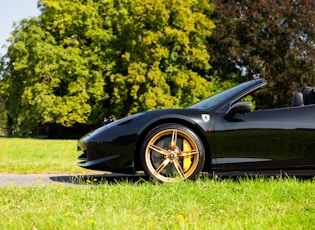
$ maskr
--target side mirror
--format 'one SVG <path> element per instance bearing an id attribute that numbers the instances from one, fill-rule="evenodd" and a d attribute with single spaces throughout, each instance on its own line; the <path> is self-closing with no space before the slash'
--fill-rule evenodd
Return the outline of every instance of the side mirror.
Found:
<path id="1" fill-rule="evenodd" d="M 239 102 L 234 104 L 233 104 L 230 109 L 229 109 L 224 117 L 227 120 L 232 120 L 233 116 L 237 113 L 241 114 L 245 114 L 250 112 L 252 108 L 252 104 L 249 102 Z"/>

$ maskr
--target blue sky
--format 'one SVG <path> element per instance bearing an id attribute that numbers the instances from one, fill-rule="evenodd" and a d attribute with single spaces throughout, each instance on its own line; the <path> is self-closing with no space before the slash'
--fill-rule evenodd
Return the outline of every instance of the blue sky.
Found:
<path id="1" fill-rule="evenodd" d="M 18 22 L 24 18 L 28 18 L 32 16 L 38 16 L 40 13 L 39 9 L 37 9 L 37 0 L 0 0 L 0 52 L 0 56 L 4 55 L 6 51 L 6 49 L 2 48 L 3 45 L 7 45 L 6 40 L 11 36 L 10 34 L 13 30 L 13 22 Z"/>

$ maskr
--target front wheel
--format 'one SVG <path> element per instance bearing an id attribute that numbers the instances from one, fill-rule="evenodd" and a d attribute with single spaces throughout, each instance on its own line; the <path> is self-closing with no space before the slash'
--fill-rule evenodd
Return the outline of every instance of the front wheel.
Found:
<path id="1" fill-rule="evenodd" d="M 164 124 L 153 129 L 145 138 L 141 150 L 141 163 L 146 174 L 150 177 L 158 180 L 164 182 L 176 181 L 186 179 L 195 179 L 202 169 L 205 161 L 204 146 L 199 138 L 192 130 L 185 126 L 177 124 Z"/>

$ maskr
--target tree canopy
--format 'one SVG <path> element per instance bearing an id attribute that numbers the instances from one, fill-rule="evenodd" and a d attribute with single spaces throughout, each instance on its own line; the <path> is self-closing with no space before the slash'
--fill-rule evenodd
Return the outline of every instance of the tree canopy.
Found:
<path id="1" fill-rule="evenodd" d="M 298 1 L 294 0 L 214 0 L 215 9 L 214 14 L 214 19 L 216 27 L 209 41 L 209 51 L 212 57 L 210 64 L 215 67 L 212 70 L 217 72 L 220 77 L 227 80 L 242 81 L 256 77 L 262 77 L 268 80 L 271 87 L 264 91 L 264 95 L 261 99 L 265 105 L 270 104 L 280 107 L 290 105 L 293 92 L 304 84 L 315 85 L 315 71 L 314 67 L 315 59 L 315 2 L 311 0 Z"/>
<path id="2" fill-rule="evenodd" d="M 35 129 L 38 124 L 60 124 L 64 126 L 71 126 L 77 123 L 97 123 L 110 114 L 120 117 L 145 110 L 169 107 L 183 107 L 210 95 L 211 83 L 204 78 L 204 74 L 211 68 L 209 63 L 210 57 L 206 46 L 207 40 L 211 35 L 214 25 L 210 17 L 213 12 L 213 5 L 205 0 L 110 0 L 104 1 L 82 0 L 40 0 L 38 4 L 42 14 L 38 17 L 23 20 L 15 26 L 7 53 L 2 59 L 2 71 L 1 90 L 10 116 L 15 124 L 21 125 L 30 130 Z"/>
<path id="3" fill-rule="evenodd" d="M 42 13 L 39 17 L 21 20 L 14 28 L 7 53 L 1 60 L 0 96 L 4 99 L 1 104 L 5 106 L 9 122 L 32 131 L 40 125 L 58 124 L 68 128 L 76 124 L 98 124 L 107 116 L 114 115 L 118 118 L 140 111 L 170 107 L 184 107 L 208 96 L 218 89 L 217 78 L 224 87 L 258 77 L 266 78 L 270 85 L 258 100 L 259 104 L 281 107 L 290 105 L 293 92 L 303 85 L 315 85 L 315 39 L 315 2 L 311 0 L 298 1 L 294 0 L 158 0 L 100 0 L 41 0 L 37 3 Z"/>

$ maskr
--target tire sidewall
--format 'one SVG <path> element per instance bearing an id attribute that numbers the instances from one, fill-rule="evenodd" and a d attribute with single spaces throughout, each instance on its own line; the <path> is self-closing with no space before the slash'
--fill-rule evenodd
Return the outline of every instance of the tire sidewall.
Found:
<path id="1" fill-rule="evenodd" d="M 142 167 L 145 173 L 151 178 L 159 180 L 161 180 L 151 173 L 145 159 L 147 146 L 151 139 L 157 134 L 162 131 L 169 129 L 176 129 L 181 131 L 184 132 L 191 137 L 196 144 L 198 149 L 199 154 L 199 158 L 197 166 L 194 172 L 187 178 L 186 179 L 194 180 L 200 173 L 203 168 L 205 161 L 205 153 L 204 146 L 202 142 L 196 133 L 186 126 L 180 124 L 173 123 L 169 123 L 158 126 L 150 131 L 145 137 L 142 145 L 140 151 L 140 159 Z"/>

